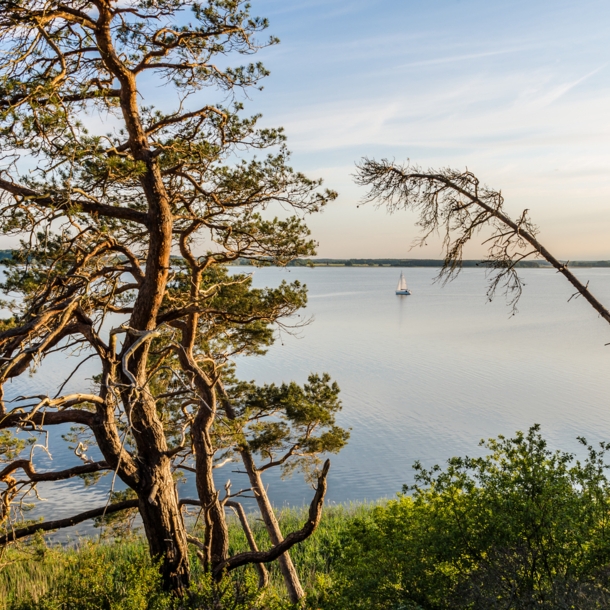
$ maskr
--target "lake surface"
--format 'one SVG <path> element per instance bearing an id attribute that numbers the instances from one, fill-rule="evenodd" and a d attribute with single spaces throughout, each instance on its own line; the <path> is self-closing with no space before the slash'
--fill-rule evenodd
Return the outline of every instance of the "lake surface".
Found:
<path id="1" fill-rule="evenodd" d="M 478 440 L 500 434 L 508 435 L 538 423 L 552 447 L 579 452 L 576 436 L 584 436 L 590 441 L 610 440 L 610 345 L 610 328 L 583 299 L 567 300 L 574 291 L 564 278 L 547 269 L 523 269 L 521 274 L 526 284 L 517 315 L 513 316 L 501 297 L 486 303 L 485 271 L 466 268 L 455 281 L 444 287 L 433 282 L 434 268 L 412 268 L 405 270 L 412 296 L 398 297 L 394 293 L 400 270 L 393 268 L 324 268 L 255 269 L 254 284 L 261 287 L 298 279 L 309 287 L 309 304 L 302 314 L 314 319 L 295 336 L 283 334 L 265 356 L 238 360 L 238 376 L 260 382 L 305 381 L 310 372 L 328 372 L 341 386 L 343 407 L 338 423 L 352 429 L 349 445 L 332 459 L 328 497 L 333 503 L 392 496 L 413 479 L 411 466 L 416 459 L 430 466 L 454 455 L 479 454 Z M 40 488 L 47 501 L 39 510 L 58 518 L 104 503 L 107 484 L 82 491 L 81 483 L 72 481 Z M 66 359 L 49 359 L 36 374 L 7 388 L 13 395 L 53 390 L 66 369 Z M 309 502 L 312 492 L 299 475 L 285 482 L 269 472 L 269 494 L 277 505 L 301 505 Z M 577 269 L 599 300 L 610 306 L 610 269 Z M 40 454 L 40 467 L 64 468 L 77 462 L 68 451 L 53 451 L 53 462 Z M 245 477 L 226 468 L 219 470 L 219 482 L 229 475 L 236 490 L 247 486 Z M 86 389 L 94 370 L 85 368 L 69 390 Z M 194 497 L 194 485 L 188 480 L 181 488 L 181 495 Z"/>

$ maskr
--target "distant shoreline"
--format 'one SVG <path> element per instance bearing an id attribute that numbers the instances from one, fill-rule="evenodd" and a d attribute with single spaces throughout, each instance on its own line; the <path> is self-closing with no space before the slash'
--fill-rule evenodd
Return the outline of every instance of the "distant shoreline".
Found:
<path id="1" fill-rule="evenodd" d="M 291 262 L 286 266 L 293 267 L 384 267 L 388 268 L 395 267 L 442 267 L 444 261 L 440 259 L 341 259 L 318 258 L 314 259 L 297 259 Z M 605 261 L 565 261 L 569 267 L 596 268 L 610 267 L 610 260 Z M 553 268 L 548 262 L 543 260 L 532 260 L 517 262 L 516 268 Z M 479 260 L 465 260 L 461 262 L 463 268 L 484 267 L 489 267 L 489 263 Z M 239 259 L 235 264 L 241 266 L 251 266 L 252 264 L 249 260 Z"/>
<path id="2" fill-rule="evenodd" d="M 435 268 L 442 267 L 444 261 L 440 259 L 392 259 L 388 258 L 372 259 L 346 259 L 313 258 L 309 259 L 296 259 L 288 263 L 287 267 L 388 267 L 431 267 Z M 600 261 L 561 261 L 573 268 L 610 268 L 610 259 Z M 546 260 L 527 260 L 517 263 L 516 268 L 553 268 Z M 465 260 L 461 262 L 463 268 L 488 267 L 490 263 L 480 260 Z M 0 250 L 0 261 L 12 259 L 12 250 Z M 246 259 L 238 259 L 230 265 L 245 266 L 252 266 L 252 262 Z M 172 256 L 176 259 L 181 258 Z"/>

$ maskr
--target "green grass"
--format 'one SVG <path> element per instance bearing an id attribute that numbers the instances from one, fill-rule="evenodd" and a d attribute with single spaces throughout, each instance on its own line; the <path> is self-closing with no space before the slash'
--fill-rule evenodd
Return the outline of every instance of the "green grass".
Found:
<path id="1" fill-rule="evenodd" d="M 7 549 L 2 558 L 3 568 L 0 572 L 0 608 L 26 610 L 38 608 L 51 610 L 69 608 L 86 610 L 104 607 L 112 610 L 122 608 L 137 609 L 170 607 L 164 603 L 164 596 L 159 589 L 158 569 L 150 560 L 146 546 L 138 536 L 115 543 L 103 543 L 83 540 L 74 548 L 46 547 L 40 538 L 31 545 Z"/>
<path id="2" fill-rule="evenodd" d="M 374 503 L 326 507 L 316 534 L 290 551 L 307 594 L 306 607 L 312 610 L 528 610 L 601 610 L 610 607 L 610 483 L 609 470 L 610 443 L 584 447 L 588 456 L 577 461 L 574 454 L 550 450 L 535 425 L 526 433 L 518 432 L 514 438 L 499 437 L 483 443 L 489 454 L 478 458 L 451 458 L 444 468 L 415 466 L 415 486 L 395 499 Z M 192 560 L 192 587 L 182 602 L 162 593 L 158 568 L 151 562 L 144 540 L 132 535 L 114 542 L 81 540 L 74 548 L 47 547 L 41 538 L 4 550 L 0 555 L 0 610 L 266 610 L 291 610 L 277 564 L 270 564 L 271 585 L 259 593 L 255 566 L 238 569 L 216 586 L 194 556 Z M 284 533 L 300 529 L 306 510 L 284 509 L 278 515 Z M 231 555 L 247 549 L 246 540 L 237 519 L 229 519 Z M 271 546 L 260 519 L 249 517 L 260 549 Z"/>
<path id="3" fill-rule="evenodd" d="M 332 572 L 332 564 L 341 533 L 356 518 L 365 517 L 376 506 L 384 502 L 381 500 L 374 503 L 354 503 L 326 506 L 319 528 L 312 537 L 291 549 L 290 554 L 297 568 L 304 589 L 309 592 L 315 592 L 321 580 Z M 300 529 L 303 525 L 307 510 L 286 508 L 278 511 L 278 518 L 282 530 L 285 534 Z M 246 538 L 238 522 L 232 519 L 230 523 L 231 545 L 230 554 L 248 550 Z M 250 522 L 259 550 L 267 549 L 270 545 L 263 523 L 257 519 L 249 518 Z M 284 583 L 277 562 L 268 565 L 271 587 L 281 595 L 285 595 Z"/>
<path id="4" fill-rule="evenodd" d="M 157 568 L 150 561 L 146 543 L 140 536 L 135 535 L 115 541 L 82 539 L 70 547 L 46 545 L 42 536 L 22 546 L 6 548 L 0 556 L 0 610 L 29 610 L 37 607 L 46 610 L 97 610 L 102 607 L 111 610 L 136 610 L 172 608 L 173 602 L 160 592 Z M 315 596 L 320 586 L 324 585 L 332 569 L 333 555 L 341 533 L 356 517 L 364 517 L 375 504 L 332 505 L 326 508 L 319 528 L 312 537 L 292 549 L 291 553 L 306 591 Z M 280 608 L 288 606 L 280 600 L 286 600 L 284 584 L 276 562 L 267 565 L 270 573 L 270 586 L 266 597 L 261 606 L 254 605 L 256 575 L 253 568 L 239 570 L 232 584 L 241 583 L 245 598 L 251 600 L 242 607 Z M 277 513 L 283 533 L 288 533 L 301 528 L 307 511 L 303 509 L 282 509 Z M 191 556 L 192 578 L 200 598 L 210 599 L 219 593 L 213 594 L 196 556 Z M 233 517 L 229 519 L 230 541 L 230 553 L 234 554 L 249 549 L 239 521 Z M 248 515 L 259 549 L 269 549 L 270 543 L 262 522 L 253 515 Z M 232 599 L 226 607 L 234 607 Z M 214 607 L 204 603 L 201 608 Z"/>

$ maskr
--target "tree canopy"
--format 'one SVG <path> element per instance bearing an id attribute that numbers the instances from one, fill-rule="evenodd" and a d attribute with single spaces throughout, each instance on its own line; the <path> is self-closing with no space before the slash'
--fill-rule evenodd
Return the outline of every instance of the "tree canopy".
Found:
<path id="1" fill-rule="evenodd" d="M 187 536 L 174 483 L 178 469 L 193 471 L 207 527 L 201 553 L 205 566 L 230 569 L 224 508 L 231 495 L 228 487 L 223 499 L 215 485 L 213 471 L 231 452 L 268 457 L 286 449 L 281 465 L 288 467 L 290 458 L 316 460 L 320 452 L 339 451 L 348 435 L 335 425 L 338 389 L 327 376 L 312 376 L 308 386 L 240 387 L 230 363 L 238 355 L 262 354 L 273 341 L 273 328 L 306 304 L 306 288 L 297 282 L 268 289 L 253 289 L 251 275 L 229 272 L 226 265 L 238 259 L 283 265 L 295 258 L 314 254 L 315 245 L 303 220 L 337 196 L 290 166 L 283 130 L 259 126 L 259 116 L 243 117 L 242 92 L 258 87 L 267 70 L 249 57 L 262 47 L 278 43 L 274 37 L 260 38 L 269 23 L 250 14 L 248 4 L 237 0 L 212 0 L 202 3 L 173 0 L 118 2 L 114 0 L 0 0 L 0 194 L 0 231 L 20 239 L 0 289 L 12 298 L 0 330 L 0 391 L 56 351 L 71 353 L 76 366 L 59 381 L 55 396 L 37 390 L 34 376 L 29 395 L 0 402 L 0 475 L 2 543 L 44 527 L 32 524 L 19 528 L 18 502 L 40 482 L 114 473 L 136 497 L 103 507 L 92 517 L 137 507 L 154 558 L 161 558 L 165 586 L 179 592 L 188 584 Z M 68 424 L 78 466 L 61 471 L 37 473 L 34 454 L 24 451 L 51 426 Z M 64 391 L 86 357 L 95 359 L 99 370 L 89 393 Z M 327 467 L 312 473 L 319 492 L 324 490 Z M 226 412 L 237 397 L 242 398 L 231 426 Z M 94 444 L 103 457 L 91 460 L 82 448 Z M 315 528 L 322 504 L 318 493 L 310 528 Z M 279 423 L 261 423 L 272 412 Z M 276 531 L 275 546 L 284 540 Z"/>

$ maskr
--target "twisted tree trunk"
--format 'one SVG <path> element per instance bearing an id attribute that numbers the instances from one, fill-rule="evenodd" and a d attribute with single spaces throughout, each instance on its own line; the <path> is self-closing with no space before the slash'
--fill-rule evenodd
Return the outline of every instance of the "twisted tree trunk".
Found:
<path id="1" fill-rule="evenodd" d="M 209 432 L 209 427 L 212 421 L 201 408 L 192 426 L 192 437 L 196 455 L 196 484 L 198 495 L 202 503 L 206 525 L 205 554 L 205 560 L 212 569 L 227 559 L 229 546 L 228 530 L 224 510 L 215 487 L 213 476 L 213 460 L 214 452 Z"/>

